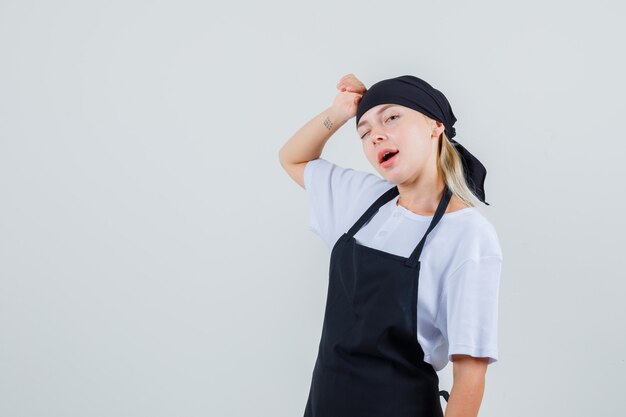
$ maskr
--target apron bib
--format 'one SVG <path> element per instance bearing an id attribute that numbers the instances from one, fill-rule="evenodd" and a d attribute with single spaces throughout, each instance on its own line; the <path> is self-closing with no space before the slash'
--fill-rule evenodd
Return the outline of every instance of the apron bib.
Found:
<path id="1" fill-rule="evenodd" d="M 304 417 L 443 417 L 439 395 L 448 400 L 448 391 L 439 391 L 437 374 L 432 365 L 424 361 L 424 352 L 417 339 L 417 296 L 420 266 L 419 258 L 426 239 L 444 214 L 452 194 L 446 186 L 433 218 L 425 234 L 409 258 L 386 252 L 357 243 L 354 236 L 383 205 L 399 194 L 397 187 L 393 187 L 378 198 L 346 233 L 339 238 L 331 251 L 328 290 L 321 338 Z"/>

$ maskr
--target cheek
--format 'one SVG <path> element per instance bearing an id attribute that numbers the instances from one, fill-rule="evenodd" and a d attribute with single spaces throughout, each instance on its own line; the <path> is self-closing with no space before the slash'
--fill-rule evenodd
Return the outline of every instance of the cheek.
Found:
<path id="1" fill-rule="evenodd" d="M 372 149 L 366 145 L 365 140 L 362 145 L 363 152 L 367 159 L 371 161 L 373 157 Z"/>

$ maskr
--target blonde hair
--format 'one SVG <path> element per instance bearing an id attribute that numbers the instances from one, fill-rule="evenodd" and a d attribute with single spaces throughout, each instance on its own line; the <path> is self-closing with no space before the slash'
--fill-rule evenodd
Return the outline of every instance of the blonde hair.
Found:
<path id="1" fill-rule="evenodd" d="M 453 195 L 455 195 L 465 203 L 471 207 L 476 206 L 479 201 L 469 188 L 465 179 L 464 171 L 460 155 L 452 143 L 443 131 L 439 139 L 437 165 L 439 172 L 445 183 L 451 191 Z"/>

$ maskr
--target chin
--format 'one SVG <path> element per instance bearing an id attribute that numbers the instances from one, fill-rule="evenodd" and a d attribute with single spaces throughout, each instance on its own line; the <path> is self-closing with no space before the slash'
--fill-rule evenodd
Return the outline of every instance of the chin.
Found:
<path id="1" fill-rule="evenodd" d="M 388 175 L 388 173 L 384 173 L 384 171 L 378 171 L 382 178 L 389 182 L 396 184 L 397 184 L 397 180 L 394 175 Z"/>
<path id="2" fill-rule="evenodd" d="M 378 162 L 373 163 L 375 164 L 371 164 L 378 174 L 384 179 L 395 184 L 397 184 L 396 177 L 396 175 L 392 174 L 388 169 L 382 168 Z"/>

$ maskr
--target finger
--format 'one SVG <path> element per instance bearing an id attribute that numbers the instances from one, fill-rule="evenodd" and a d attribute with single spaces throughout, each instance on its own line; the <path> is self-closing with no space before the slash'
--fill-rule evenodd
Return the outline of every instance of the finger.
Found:
<path id="1" fill-rule="evenodd" d="M 349 79 L 354 77 L 352 73 L 345 75 L 340 79 L 340 83 L 341 83 Z"/>
<path id="2" fill-rule="evenodd" d="M 337 88 L 343 91 L 345 90 L 350 91 L 354 91 L 359 87 L 347 82 L 343 82 L 345 83 L 340 84 Z"/>
<path id="3" fill-rule="evenodd" d="M 347 81 L 342 84 L 347 84 L 351 86 L 354 90 L 361 89 L 365 89 L 365 85 L 361 82 L 355 79 L 349 81 Z"/>

